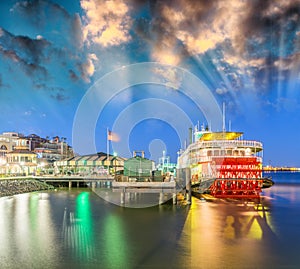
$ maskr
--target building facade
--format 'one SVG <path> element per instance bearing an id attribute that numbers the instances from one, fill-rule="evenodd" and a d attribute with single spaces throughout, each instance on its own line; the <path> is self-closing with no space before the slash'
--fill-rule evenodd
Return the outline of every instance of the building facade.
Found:
<path id="1" fill-rule="evenodd" d="M 75 156 L 58 161 L 54 162 L 55 174 L 69 174 L 92 175 L 101 175 L 112 174 L 114 175 L 123 171 L 124 166 L 124 162 L 126 159 L 121 157 L 112 155 L 108 155 L 102 152 L 93 154 L 80 156 Z"/>
<path id="2" fill-rule="evenodd" d="M 35 174 L 37 167 L 37 155 L 33 152 L 30 151 L 28 147 L 27 139 L 21 138 L 17 139 L 17 144 L 12 151 L 8 152 L 6 155 L 6 163 L 4 167 L 5 169 L 5 174 L 12 175 L 31 175 Z"/>
<path id="3" fill-rule="evenodd" d="M 74 156 L 72 148 L 67 144 L 65 138 L 53 137 L 53 139 L 39 137 L 38 135 L 32 134 L 27 136 L 14 132 L 6 132 L 0 135 L 0 175 L 26 175 L 39 173 L 47 169 L 48 173 L 54 173 L 54 167 L 53 163 L 58 160 L 60 160 Z"/>

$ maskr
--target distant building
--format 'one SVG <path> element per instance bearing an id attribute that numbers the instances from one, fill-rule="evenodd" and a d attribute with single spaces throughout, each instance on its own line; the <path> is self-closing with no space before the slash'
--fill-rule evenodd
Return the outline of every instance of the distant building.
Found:
<path id="1" fill-rule="evenodd" d="M 157 170 L 161 171 L 163 175 L 164 174 L 170 173 L 173 174 L 175 176 L 176 176 L 176 172 L 177 164 L 175 163 L 171 163 L 170 160 L 170 156 L 167 156 L 165 151 L 163 151 L 163 156 L 159 158 L 159 162 L 157 166 Z"/>
<path id="2" fill-rule="evenodd" d="M 48 140 L 47 138 L 43 138 L 35 134 L 31 134 L 25 137 L 28 141 L 29 150 L 32 151 L 34 151 L 34 149 L 42 146 L 42 144 L 47 142 Z"/>
<path id="3" fill-rule="evenodd" d="M 39 147 L 35 147 L 33 151 L 38 154 L 38 158 L 46 160 L 50 162 L 54 162 L 55 161 L 64 159 L 73 156 L 73 152 L 71 148 L 65 141 L 57 140 L 50 140 L 52 141 L 47 141 L 40 144 Z"/>

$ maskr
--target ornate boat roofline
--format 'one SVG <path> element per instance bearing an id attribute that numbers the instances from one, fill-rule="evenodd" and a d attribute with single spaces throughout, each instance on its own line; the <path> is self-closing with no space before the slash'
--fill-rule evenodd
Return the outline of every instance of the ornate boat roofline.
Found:
<path id="1" fill-rule="evenodd" d="M 243 132 L 210 132 L 204 131 L 206 132 L 197 131 L 199 132 L 195 132 L 195 136 L 196 140 L 195 141 L 199 140 L 202 141 L 206 141 L 223 140 L 235 140 L 242 136 L 243 134 Z"/>

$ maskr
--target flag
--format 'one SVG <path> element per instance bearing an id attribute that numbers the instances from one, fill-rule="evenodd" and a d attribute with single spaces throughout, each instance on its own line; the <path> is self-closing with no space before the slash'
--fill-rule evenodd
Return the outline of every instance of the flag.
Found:
<path id="1" fill-rule="evenodd" d="M 107 138 L 110 142 L 111 141 L 118 142 L 120 140 L 119 136 L 115 133 L 109 130 L 108 129 Z"/>

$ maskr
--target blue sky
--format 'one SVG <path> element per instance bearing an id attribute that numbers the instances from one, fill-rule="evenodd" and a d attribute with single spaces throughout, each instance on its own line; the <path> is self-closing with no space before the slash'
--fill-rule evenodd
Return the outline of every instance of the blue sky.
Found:
<path id="1" fill-rule="evenodd" d="M 220 128 L 206 111 L 205 105 L 215 107 L 217 103 L 220 109 L 213 114 L 218 117 L 224 101 L 226 104 L 226 120 L 231 122 L 231 130 L 244 132 L 244 138 L 263 141 L 264 147 L 264 164 L 300 167 L 300 129 L 299 125 L 300 109 L 299 99 L 300 73 L 300 0 L 228 1 L 194 1 L 190 0 L 158 1 L 135 0 L 29 1 L 0 1 L 0 100 L 1 104 L 0 131 L 15 131 L 27 134 L 35 133 L 41 136 L 63 136 L 80 154 L 91 153 L 90 148 L 100 151 L 106 151 L 106 129 L 117 130 L 120 141 L 110 144 L 110 152 L 116 150 L 121 155 L 129 154 L 119 145 L 125 145 L 130 150 L 145 150 L 147 156 L 155 160 L 164 148 L 175 162 L 177 150 L 185 144 L 188 134 L 184 138 L 182 129 L 192 124 L 209 123 L 216 132 Z M 133 64 L 152 62 L 159 64 L 153 69 L 137 72 Z M 194 85 L 183 84 L 184 79 L 195 78 L 199 81 Z M 94 138 L 95 147 L 90 147 L 90 141 L 85 139 L 87 132 Z M 118 89 L 120 80 L 128 82 L 128 87 Z M 85 120 L 77 121 L 77 113 L 86 115 Z M 97 123 L 88 125 L 90 118 L 97 116 Z M 85 99 L 88 93 L 94 93 L 95 99 Z M 136 85 L 129 83 L 134 79 L 139 81 Z M 101 109 L 96 104 L 105 102 Z M 80 126 L 82 133 L 73 126 Z"/>

